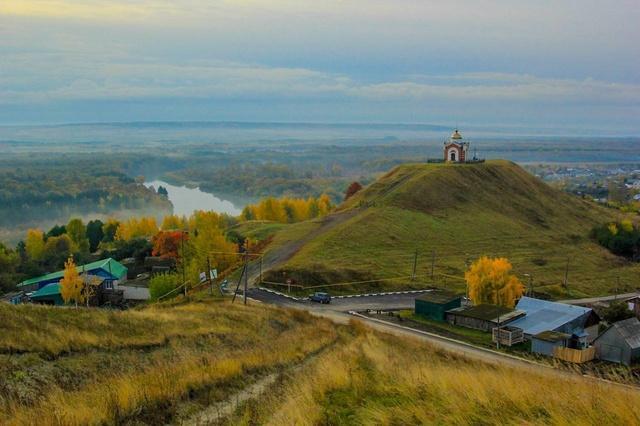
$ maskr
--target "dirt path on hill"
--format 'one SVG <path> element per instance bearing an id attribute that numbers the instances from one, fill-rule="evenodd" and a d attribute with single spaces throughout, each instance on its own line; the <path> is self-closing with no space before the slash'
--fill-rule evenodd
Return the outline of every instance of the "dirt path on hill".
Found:
<path id="1" fill-rule="evenodd" d="M 268 248 L 262 260 L 262 274 L 284 263 L 293 257 L 304 245 L 323 233 L 328 231 L 354 217 L 358 211 L 357 209 L 347 210 L 347 211 L 330 214 L 321 219 L 318 227 L 300 239 L 285 244 L 277 248 L 269 250 Z M 249 287 L 254 287 L 256 282 L 259 278 L 260 272 L 260 264 L 259 259 L 249 263 L 248 269 Z M 229 288 L 235 288 L 237 281 Z"/>
<path id="2" fill-rule="evenodd" d="M 266 392 L 277 383 L 280 378 L 291 375 L 300 371 L 314 361 L 324 353 L 334 347 L 338 343 L 339 337 L 304 358 L 301 362 L 290 366 L 281 371 L 273 373 L 261 378 L 252 384 L 229 396 L 226 400 L 215 403 L 211 405 L 187 419 L 179 422 L 180 425 L 196 426 L 218 424 L 232 415 L 240 405 L 250 400 L 258 398 Z"/>

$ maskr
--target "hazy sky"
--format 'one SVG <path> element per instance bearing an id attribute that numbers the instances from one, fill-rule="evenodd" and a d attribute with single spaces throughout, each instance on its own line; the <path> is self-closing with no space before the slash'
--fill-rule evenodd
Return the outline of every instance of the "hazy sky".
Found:
<path id="1" fill-rule="evenodd" d="M 638 1 L 495 0 L 451 1 L 409 0 L 188 0 L 158 1 L 136 0 L 0 0 L 0 124 L 25 123 L 168 120 L 191 120 L 387 122 L 577 128 L 582 127 L 604 132 L 640 134 L 640 5 Z"/>

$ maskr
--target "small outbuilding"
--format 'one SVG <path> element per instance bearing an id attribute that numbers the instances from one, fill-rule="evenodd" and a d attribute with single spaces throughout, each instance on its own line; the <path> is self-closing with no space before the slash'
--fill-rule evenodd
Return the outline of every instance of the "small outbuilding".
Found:
<path id="1" fill-rule="evenodd" d="M 461 305 L 462 296 L 448 291 L 438 291 L 434 290 L 423 294 L 415 298 L 415 313 L 432 320 L 445 322 L 446 318 L 446 312 L 452 309 L 459 308 Z"/>
<path id="2" fill-rule="evenodd" d="M 539 333 L 531 337 L 531 352 L 548 356 L 554 356 L 554 351 L 556 347 L 566 348 L 571 338 L 570 334 L 554 331 L 547 330 Z"/>
<path id="3" fill-rule="evenodd" d="M 32 293 L 30 296 L 31 301 L 38 304 L 53 305 L 65 305 L 60 291 L 60 283 L 51 283 Z"/>
<path id="4" fill-rule="evenodd" d="M 480 330 L 486 332 L 490 331 L 495 327 L 506 325 L 525 315 L 525 312 L 518 310 L 496 305 L 484 304 L 458 308 L 447 311 L 446 319 L 450 324 Z"/>
<path id="5" fill-rule="evenodd" d="M 596 348 L 597 356 L 601 359 L 608 361 L 629 365 L 640 360 L 640 321 L 634 317 L 615 323 L 597 338 L 593 343 Z"/>

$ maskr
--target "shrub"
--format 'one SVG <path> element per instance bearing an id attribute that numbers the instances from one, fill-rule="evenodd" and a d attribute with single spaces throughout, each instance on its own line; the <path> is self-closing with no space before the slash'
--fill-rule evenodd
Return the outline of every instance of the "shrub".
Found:
<path id="1" fill-rule="evenodd" d="M 154 276 L 150 281 L 149 288 L 150 296 L 152 300 L 158 300 L 158 298 L 165 295 L 178 287 L 179 279 L 176 273 L 165 273 Z M 170 298 L 174 297 L 180 292 L 175 292 L 166 297 Z"/>
<path id="2" fill-rule="evenodd" d="M 598 226 L 592 229 L 591 236 L 602 246 L 608 249 L 613 253 L 617 255 L 629 258 L 636 259 L 640 250 L 640 230 L 628 221 L 624 221 L 617 223 L 610 223 Z"/>
<path id="3" fill-rule="evenodd" d="M 623 302 L 614 302 L 609 306 L 602 311 L 602 315 L 604 320 L 611 324 L 620 321 L 633 317 L 634 313 L 630 310 L 628 308 L 627 304 Z"/>

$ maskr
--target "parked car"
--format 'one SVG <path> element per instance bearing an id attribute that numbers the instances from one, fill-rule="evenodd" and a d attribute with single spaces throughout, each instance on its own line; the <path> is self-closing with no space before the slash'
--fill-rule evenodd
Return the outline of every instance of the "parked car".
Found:
<path id="1" fill-rule="evenodd" d="M 309 296 L 309 300 L 313 302 L 317 302 L 323 304 L 328 304 L 331 302 L 331 298 L 329 294 L 327 293 L 321 292 L 317 292 Z"/>

